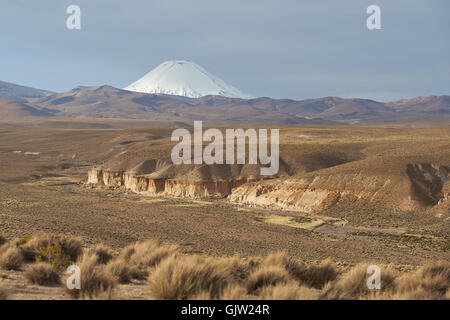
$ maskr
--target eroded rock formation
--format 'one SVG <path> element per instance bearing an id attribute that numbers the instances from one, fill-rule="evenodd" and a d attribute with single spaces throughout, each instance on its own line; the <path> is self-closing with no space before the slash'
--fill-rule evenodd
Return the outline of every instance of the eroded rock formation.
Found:
<path id="1" fill-rule="evenodd" d="M 214 177 L 210 180 L 181 179 L 177 179 L 166 177 L 158 177 L 154 174 L 148 174 L 144 175 L 131 172 L 113 172 L 105 170 L 101 168 L 94 168 L 89 171 L 88 176 L 87 183 L 92 185 L 101 186 L 112 188 L 122 188 L 138 194 L 154 196 L 159 195 L 163 196 L 165 195 L 181 197 L 200 198 L 223 198 L 231 194 L 232 189 L 246 183 L 256 181 L 256 177 L 248 176 L 230 177 L 226 178 Z"/>
<path id="2" fill-rule="evenodd" d="M 442 166 L 426 163 L 419 164 L 408 164 L 406 170 L 411 182 L 411 197 L 425 206 L 438 204 L 441 201 L 448 199 L 449 195 L 449 189 L 447 185 L 445 189 L 444 186 L 450 179 L 449 175 L 450 173 L 450 167 Z"/>
<path id="3" fill-rule="evenodd" d="M 170 196 L 196 198 L 226 198 L 231 202 L 248 206 L 261 207 L 278 210 L 286 210 L 313 213 L 322 212 L 334 207 L 368 210 L 403 211 L 413 210 L 422 207 L 430 207 L 448 200 L 450 188 L 449 167 L 430 164 L 408 164 L 405 173 L 394 176 L 387 174 L 372 175 L 359 172 L 306 174 L 302 177 L 271 177 L 265 180 L 254 174 L 259 168 L 234 167 L 194 166 L 179 167 L 175 170 L 171 165 L 147 165 L 148 173 L 144 174 L 133 171 L 112 171 L 101 168 L 94 168 L 89 171 L 87 184 L 112 188 L 119 188 L 139 194 L 153 196 Z"/>

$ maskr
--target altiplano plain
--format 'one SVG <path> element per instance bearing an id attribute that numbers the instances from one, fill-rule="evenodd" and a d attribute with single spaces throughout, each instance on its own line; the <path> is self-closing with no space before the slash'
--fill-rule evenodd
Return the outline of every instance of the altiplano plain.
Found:
<path id="1" fill-rule="evenodd" d="M 417 265 L 431 259 L 449 259 L 449 230 L 448 173 L 450 154 L 450 128 L 366 127 L 341 127 L 327 128 L 281 128 L 282 141 L 287 142 L 279 148 L 283 165 L 279 175 L 298 187 L 297 193 L 309 206 L 301 207 L 295 199 L 266 205 L 268 197 L 276 198 L 291 189 L 267 192 L 258 198 L 256 188 L 284 188 L 277 178 L 245 183 L 220 197 L 204 197 L 195 193 L 183 198 L 178 193 L 138 194 L 119 185 L 99 186 L 87 184 L 88 171 L 97 167 L 107 168 L 113 165 L 134 167 L 144 160 L 170 156 L 170 129 L 82 130 L 8 131 L 0 133 L 0 167 L 1 233 L 10 238 L 33 234 L 39 231 L 84 237 L 87 244 L 102 242 L 117 248 L 141 239 L 157 239 L 183 245 L 187 252 L 217 255 L 231 255 L 236 253 L 247 256 L 264 254 L 281 249 L 300 259 L 314 262 L 329 257 L 343 264 L 369 260 Z M 412 173 L 432 165 L 443 172 L 439 190 L 428 192 L 420 177 Z M 220 172 L 215 176 L 194 175 L 193 180 L 184 183 L 225 180 L 224 173 Z M 301 183 L 302 179 L 312 179 L 319 184 L 308 189 Z M 320 184 L 321 179 L 331 182 L 326 190 Z M 419 195 L 416 184 L 424 188 Z M 439 171 L 433 179 L 441 179 Z M 168 180 L 177 180 L 175 173 Z M 117 167 L 117 172 L 127 171 Z M 328 198 L 322 196 L 326 191 Z"/>

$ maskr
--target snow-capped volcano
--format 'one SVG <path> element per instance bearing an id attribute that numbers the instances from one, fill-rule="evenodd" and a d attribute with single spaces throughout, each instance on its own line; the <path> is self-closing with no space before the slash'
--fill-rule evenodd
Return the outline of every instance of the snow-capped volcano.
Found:
<path id="1" fill-rule="evenodd" d="M 175 95 L 196 98 L 208 95 L 215 95 L 238 98 L 250 98 L 234 87 L 225 83 L 224 81 L 208 72 L 202 67 L 191 61 L 183 60 L 177 60 L 175 61 L 167 61 L 161 64 L 153 70 L 135 82 L 124 88 L 126 90 L 145 93 Z"/>

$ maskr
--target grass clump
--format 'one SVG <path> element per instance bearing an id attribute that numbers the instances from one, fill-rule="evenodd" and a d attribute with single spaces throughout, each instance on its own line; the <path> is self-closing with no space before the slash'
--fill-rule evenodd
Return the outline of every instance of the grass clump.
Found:
<path id="1" fill-rule="evenodd" d="M 115 286 L 116 282 L 114 278 L 105 271 L 104 265 L 98 265 L 98 255 L 87 252 L 82 255 L 77 262 L 77 265 L 80 269 L 80 274 L 81 278 L 80 289 L 72 289 L 74 290 L 67 289 L 68 293 L 74 298 L 85 299 L 91 299 L 104 298 L 112 295 L 112 290 Z"/>
<path id="2" fill-rule="evenodd" d="M 23 257 L 22 253 L 20 249 L 16 247 L 10 247 L 3 249 L 1 253 L 0 254 L 0 268 L 6 270 L 19 270 L 23 262 Z"/>
<path id="3" fill-rule="evenodd" d="M 306 286 L 302 286 L 295 282 L 296 281 L 292 281 L 288 283 L 279 283 L 274 286 L 268 286 L 263 288 L 260 295 L 261 299 L 272 300 L 317 300 L 319 295 L 317 290 L 310 288 Z"/>
<path id="4" fill-rule="evenodd" d="M 215 299 L 219 298 L 222 292 L 227 285 L 231 278 L 230 270 L 222 265 L 217 263 L 212 259 L 199 260 L 201 259 L 189 256 L 173 255 L 163 260 L 153 271 L 148 278 L 150 293 L 157 299 L 182 300 L 193 298 L 204 291 L 208 291 L 211 298 Z"/>
<path id="5" fill-rule="evenodd" d="M 20 246 L 21 245 L 24 245 L 29 242 L 32 238 L 32 236 L 26 236 L 22 238 L 21 237 L 18 241 Z"/>
<path id="6" fill-rule="evenodd" d="M 8 292 L 7 294 L 6 288 L 5 290 L 4 288 L 0 286 L 0 301 L 3 300 L 7 300 L 8 296 Z"/>
<path id="7" fill-rule="evenodd" d="M 393 298 L 400 299 L 417 299 L 421 300 L 428 299 L 448 299 L 450 291 L 450 262 L 439 261 L 438 262 L 430 263 L 420 268 L 414 273 L 404 275 L 396 279 L 397 291 Z"/>
<path id="8" fill-rule="evenodd" d="M 109 262 L 113 259 L 113 254 L 112 250 L 104 245 L 98 245 L 92 249 L 91 250 L 92 253 L 97 256 L 97 263 L 106 265 Z"/>
<path id="9" fill-rule="evenodd" d="M 247 294 L 247 290 L 243 287 L 239 285 L 235 284 L 231 284 L 224 288 L 222 292 L 219 297 L 212 297 L 210 292 L 206 290 L 192 297 L 192 300 L 239 300 L 252 299 L 250 298 L 252 297 Z"/>
<path id="10" fill-rule="evenodd" d="M 339 274 L 337 268 L 330 260 L 327 259 L 318 265 L 314 265 L 310 266 L 303 271 L 297 275 L 298 280 L 303 284 L 309 287 L 319 289 L 323 288 L 326 284 L 335 280 Z"/>
<path id="11" fill-rule="evenodd" d="M 370 290 L 367 285 L 367 280 L 370 275 L 367 274 L 367 268 L 371 265 L 367 263 L 363 263 L 357 265 L 345 274 L 335 282 L 331 282 L 326 285 L 324 289 L 321 297 L 325 299 L 361 299 L 376 298 L 377 295 L 386 294 L 384 295 L 391 294 L 395 289 L 395 279 L 397 275 L 393 268 L 390 266 L 380 266 L 381 270 L 381 288 L 378 290 Z"/>
<path id="12" fill-rule="evenodd" d="M 56 268 L 52 265 L 48 263 L 43 262 L 37 263 L 29 266 L 25 272 L 25 278 L 29 283 L 47 286 L 51 286 L 60 284 L 60 277 Z"/>
<path id="13" fill-rule="evenodd" d="M 147 271 L 143 270 L 140 268 L 135 266 L 131 266 L 125 261 L 121 259 L 116 259 L 112 261 L 107 265 L 106 264 L 105 272 L 113 278 L 114 278 L 116 282 L 124 284 L 125 283 L 130 283 L 134 279 L 142 280 L 146 279 L 148 275 Z"/>
<path id="14" fill-rule="evenodd" d="M 283 252 L 269 254 L 262 262 L 262 265 L 271 266 L 278 266 L 283 268 L 288 272 L 291 277 L 299 282 L 303 285 L 319 289 L 324 287 L 327 283 L 336 279 L 338 275 L 337 267 L 329 260 L 324 260 L 321 264 L 317 265 L 306 266 L 305 264 L 287 256 L 287 254 Z"/>
<path id="15" fill-rule="evenodd" d="M 252 272 L 247 280 L 247 292 L 255 294 L 260 290 L 268 286 L 273 286 L 281 283 L 284 284 L 288 283 L 291 279 L 290 275 L 283 267 L 279 266 L 268 266 L 264 265 L 260 267 L 254 272 Z"/>
<path id="16" fill-rule="evenodd" d="M 178 252 L 178 247 L 171 245 L 161 245 L 159 241 L 153 240 L 148 240 L 146 241 L 138 242 L 124 249 L 122 253 L 121 257 L 126 260 L 132 265 L 141 265 L 149 267 L 153 267 L 157 265 L 164 259 Z"/>

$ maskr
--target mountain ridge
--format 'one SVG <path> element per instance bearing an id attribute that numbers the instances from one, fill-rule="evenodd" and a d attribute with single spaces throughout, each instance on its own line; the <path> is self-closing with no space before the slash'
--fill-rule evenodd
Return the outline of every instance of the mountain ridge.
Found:
<path id="1" fill-rule="evenodd" d="M 8 82 L 0 81 L 0 99 L 12 99 L 17 101 L 26 102 L 25 98 L 33 98 L 44 97 L 55 93 L 50 91 L 29 87 Z"/>
<path id="2" fill-rule="evenodd" d="M 349 99 L 331 96 L 327 97 L 301 100 L 283 99 L 274 99 L 267 97 L 262 97 L 247 99 L 210 95 L 194 98 L 161 94 L 151 94 L 134 92 L 105 85 L 99 86 L 78 86 L 66 92 L 49 94 L 43 97 L 23 98 L 16 102 L 17 116 L 13 111 L 13 102 L 8 102 L 8 115 L 2 111 L 3 120 L 13 119 L 18 120 L 23 112 L 24 104 L 42 112 L 39 117 L 76 118 L 101 118 L 130 119 L 183 122 L 197 120 L 220 125 L 272 125 L 276 126 L 305 125 L 374 124 L 416 122 L 441 122 L 450 117 L 450 96 L 435 96 L 419 97 L 384 103 L 368 99 Z"/>

